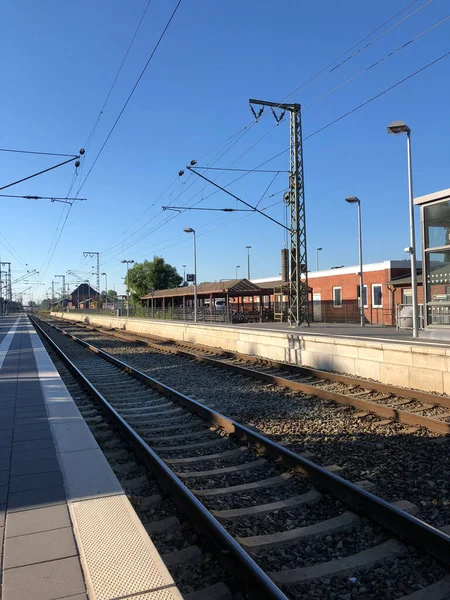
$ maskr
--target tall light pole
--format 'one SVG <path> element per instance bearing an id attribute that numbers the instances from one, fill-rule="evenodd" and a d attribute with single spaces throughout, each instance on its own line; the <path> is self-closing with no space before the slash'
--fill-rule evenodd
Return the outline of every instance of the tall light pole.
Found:
<path id="1" fill-rule="evenodd" d="M 236 268 L 236 279 L 238 279 L 238 270 L 240 267 L 240 265 L 237 265 Z"/>
<path id="2" fill-rule="evenodd" d="M 249 245 L 246 246 L 247 252 L 247 253 L 248 278 L 249 281 L 251 276 L 250 263 L 250 252 L 251 246 Z"/>
<path id="3" fill-rule="evenodd" d="M 186 269 L 187 265 L 182 265 L 183 269 L 183 283 L 187 282 L 186 281 Z"/>
<path id="4" fill-rule="evenodd" d="M 415 241 L 415 225 L 414 214 L 413 193 L 412 170 L 411 141 L 411 129 L 402 121 L 393 121 L 387 128 L 388 134 L 397 135 L 407 133 L 408 178 L 409 201 L 410 237 L 410 247 L 409 247 L 411 267 L 412 301 L 413 315 L 413 337 L 418 337 L 419 333 L 419 316 L 417 290 L 416 246 Z"/>
<path id="5" fill-rule="evenodd" d="M 96 269 L 96 273 L 93 273 L 93 275 L 96 274 L 97 294 L 97 309 L 101 308 L 100 307 L 100 261 L 99 256 L 100 258 L 100 254 L 99 252 L 95 252 L 91 251 L 93 252 L 83 252 L 84 257 L 88 256 L 92 258 L 96 256 L 96 263 L 97 261 Z"/>
<path id="6" fill-rule="evenodd" d="M 197 277 L 196 254 L 196 233 L 194 229 L 189 227 L 184 228 L 184 232 L 189 233 L 193 233 L 193 246 L 194 268 L 194 322 L 197 323 Z"/>
<path id="7" fill-rule="evenodd" d="M 316 253 L 316 270 L 319 271 L 319 251 L 322 251 L 323 249 L 322 247 L 318 247 Z"/>
<path id="8" fill-rule="evenodd" d="M 361 218 L 361 205 L 360 200 L 356 197 L 347 197 L 346 200 L 349 204 L 357 204 L 358 208 L 358 231 L 359 249 L 360 281 L 360 323 L 361 327 L 364 327 L 364 296 L 363 273 L 362 241 Z"/>
<path id="9" fill-rule="evenodd" d="M 127 318 L 129 318 L 129 291 L 128 276 L 129 264 L 132 264 L 136 261 L 132 260 L 122 260 L 121 263 L 125 263 L 127 266 L 127 275 L 126 279 L 127 289 Z"/>
<path id="10" fill-rule="evenodd" d="M 108 302 L 108 291 L 107 278 L 107 274 L 106 272 L 102 272 L 101 275 L 105 276 L 105 281 L 106 297 L 106 302 Z"/>

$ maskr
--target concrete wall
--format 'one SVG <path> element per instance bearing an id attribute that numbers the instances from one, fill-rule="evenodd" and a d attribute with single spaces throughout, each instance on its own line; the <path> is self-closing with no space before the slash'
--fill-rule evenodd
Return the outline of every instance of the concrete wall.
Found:
<path id="1" fill-rule="evenodd" d="M 376 380 L 385 383 L 428 391 L 450 394 L 450 348 L 416 344 L 384 342 L 357 338 L 348 338 L 287 332 L 276 332 L 268 330 L 252 330 L 247 328 L 219 326 L 139 319 L 131 319 L 94 315 L 67 313 L 57 313 L 59 317 L 81 321 L 88 319 L 89 323 L 121 329 L 136 333 L 147 333 L 184 341 L 197 343 L 219 348 L 325 370 L 331 370 Z"/>

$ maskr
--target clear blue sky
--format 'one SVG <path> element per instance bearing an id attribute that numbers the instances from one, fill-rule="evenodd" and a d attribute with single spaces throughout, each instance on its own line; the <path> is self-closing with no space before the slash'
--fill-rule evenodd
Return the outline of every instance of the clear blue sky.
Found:
<path id="1" fill-rule="evenodd" d="M 183 0 L 174 20 L 97 163 L 79 194 L 89 200 L 73 204 L 57 247 L 54 243 L 69 207 L 59 203 L 1 198 L 0 243 L 1 259 L 13 262 L 13 275 L 19 278 L 24 263 L 40 271 L 41 286 L 33 286 L 34 299 L 43 296 L 54 275 L 73 269 L 87 278 L 95 261 L 83 258 L 82 251 L 101 251 L 101 270 L 108 272 L 108 287 L 123 292 L 124 258 L 139 261 L 161 255 L 182 273 L 184 263 L 192 271 L 192 240 L 182 229 L 190 225 L 198 234 L 198 273 L 200 281 L 234 277 L 237 264 L 243 277 L 246 273 L 246 245 L 251 245 L 252 277 L 278 275 L 284 231 L 258 215 L 187 211 L 182 214 L 161 211 L 162 204 L 191 205 L 198 200 L 203 207 L 239 207 L 231 198 L 208 187 L 192 175 L 176 176 L 192 158 L 210 166 L 227 145 L 216 146 L 253 122 L 247 101 L 251 96 L 278 102 L 399 11 L 411 4 L 411 0 L 380 0 L 376 2 L 321 0 L 311 3 L 288 0 L 281 5 L 268 0 L 214 2 L 210 0 Z M 416 196 L 449 187 L 450 125 L 448 104 L 450 58 L 447 58 L 345 119 L 305 141 L 304 150 L 308 250 L 311 269 L 315 269 L 316 247 L 323 247 L 320 268 L 357 263 L 356 209 L 343 201 L 347 195 L 357 195 L 362 201 L 365 262 L 403 258 L 408 241 L 406 138 L 386 135 L 386 124 L 400 118 L 412 128 L 413 142 L 414 191 Z M 63 2 L 22 0 L 1 5 L 0 16 L 2 27 L 0 61 L 2 77 L 0 147 L 75 154 L 87 140 L 148 0 Z M 447 0 L 432 0 L 420 11 L 314 85 L 288 98 L 303 105 L 303 131 L 305 137 L 449 50 L 450 20 L 312 106 L 307 106 L 450 14 Z M 177 0 L 153 0 L 102 117 L 71 194 L 76 193 L 175 6 Z M 275 127 L 270 113 L 245 132 L 214 166 L 252 168 L 289 146 L 288 120 Z M 66 196 L 75 170 L 72 164 L 11 188 L 2 193 Z M 0 182 L 1 186 L 58 162 L 59 158 L 0 153 Z M 272 174 L 249 174 L 228 189 L 251 202 L 258 202 L 272 179 Z M 287 174 L 279 174 L 260 207 L 278 202 L 267 214 L 283 220 L 282 191 L 287 187 Z M 224 186 L 242 173 L 209 171 L 208 175 Z M 367 41 L 371 40 L 427 1 L 419 0 Z M 287 170 L 289 157 L 285 152 L 266 167 Z"/>

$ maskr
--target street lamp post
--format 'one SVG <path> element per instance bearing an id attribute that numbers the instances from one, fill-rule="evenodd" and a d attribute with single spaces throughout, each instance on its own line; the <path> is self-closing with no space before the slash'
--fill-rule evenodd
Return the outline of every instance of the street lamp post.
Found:
<path id="1" fill-rule="evenodd" d="M 194 268 L 194 322 L 197 323 L 197 276 L 196 253 L 196 233 L 194 229 L 189 227 L 184 228 L 184 232 L 189 233 L 193 233 L 193 246 Z"/>
<path id="2" fill-rule="evenodd" d="M 238 279 L 238 270 L 240 267 L 240 265 L 237 265 L 236 268 L 236 279 Z"/>
<path id="3" fill-rule="evenodd" d="M 409 202 L 410 238 L 410 246 L 409 248 L 411 267 L 412 300 L 413 318 L 413 337 L 418 337 L 419 325 L 419 312 L 418 307 L 417 284 L 416 251 L 413 194 L 412 169 L 411 142 L 411 129 L 402 121 L 393 121 L 387 128 L 388 134 L 397 135 L 407 133 L 408 176 Z"/>
<path id="4" fill-rule="evenodd" d="M 123 263 L 127 265 L 127 275 L 126 279 L 127 289 L 127 318 L 129 318 L 129 289 L 128 276 L 129 264 L 132 264 L 136 261 L 132 260 L 122 260 L 121 263 Z"/>
<path id="5" fill-rule="evenodd" d="M 187 282 L 186 281 L 186 269 L 187 265 L 182 265 L 183 269 L 183 283 Z"/>
<path id="6" fill-rule="evenodd" d="M 319 271 L 319 251 L 322 251 L 323 249 L 322 247 L 318 247 L 316 253 L 316 270 Z"/>
<path id="7" fill-rule="evenodd" d="M 108 301 L 108 291 L 107 278 L 107 274 L 106 272 L 102 272 L 101 275 L 105 276 L 105 282 L 106 300 L 106 304 Z"/>
<path id="8" fill-rule="evenodd" d="M 359 249 L 360 281 L 360 324 L 363 328 L 365 324 L 364 319 L 364 296 L 363 273 L 362 241 L 361 218 L 361 205 L 360 200 L 356 197 L 347 197 L 346 200 L 349 204 L 357 204 L 358 208 L 358 231 Z"/>
<path id="9" fill-rule="evenodd" d="M 248 279 L 249 281 L 251 276 L 250 263 L 250 252 L 251 246 L 249 245 L 246 246 L 247 252 L 248 253 L 247 256 L 248 275 Z"/>

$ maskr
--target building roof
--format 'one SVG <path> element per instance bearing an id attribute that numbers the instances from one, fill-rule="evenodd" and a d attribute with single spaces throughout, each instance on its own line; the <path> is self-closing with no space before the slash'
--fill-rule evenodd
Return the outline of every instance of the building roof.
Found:
<path id="1" fill-rule="evenodd" d="M 414 198 L 413 202 L 416 205 L 420 205 L 432 202 L 440 201 L 441 200 L 450 199 L 450 189 L 446 189 L 435 193 L 424 195 L 420 197 Z"/>
<path id="2" fill-rule="evenodd" d="M 363 264 L 363 272 L 370 272 L 383 271 L 389 269 L 410 268 L 410 259 L 396 260 L 390 260 L 374 263 Z M 359 273 L 359 265 L 352 265 L 354 266 L 340 267 L 317 271 L 308 271 L 308 281 L 324 277 L 330 277 L 338 275 L 357 274 Z M 264 288 L 271 286 L 277 286 L 281 285 L 281 276 L 273 277 L 251 280 L 256 284 Z M 421 261 L 417 261 L 417 265 L 421 265 Z"/>
<path id="3" fill-rule="evenodd" d="M 225 294 L 236 295 L 248 293 L 257 293 L 261 292 L 261 288 L 253 283 L 246 279 L 233 279 L 225 281 L 199 284 L 197 287 L 197 296 L 215 294 Z M 152 297 L 157 298 L 192 296 L 194 295 L 194 285 L 172 288 L 164 290 L 157 290 L 153 295 L 149 294 L 142 296 L 141 300 L 151 299 Z"/>
<path id="4" fill-rule="evenodd" d="M 86 282 L 86 283 L 82 282 L 72 291 L 68 294 L 70 295 L 77 294 L 78 291 L 83 294 L 89 293 L 90 294 L 96 295 L 97 294 L 97 290 L 91 286 Z M 87 291 L 82 291 L 85 290 Z"/>
<path id="5" fill-rule="evenodd" d="M 394 278 L 390 281 L 387 282 L 387 285 L 391 285 L 395 287 L 400 286 L 410 285 L 412 284 L 410 275 L 406 276 L 401 276 Z M 422 269 L 417 269 L 417 283 L 423 283 Z"/>

